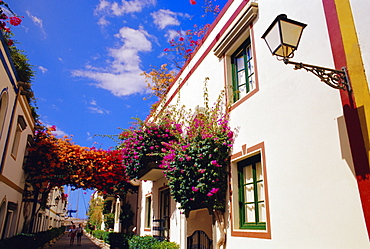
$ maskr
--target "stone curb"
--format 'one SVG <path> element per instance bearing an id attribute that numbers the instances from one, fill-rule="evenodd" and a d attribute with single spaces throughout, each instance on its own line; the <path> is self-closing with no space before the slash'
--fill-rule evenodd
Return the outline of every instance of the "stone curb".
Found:
<path id="1" fill-rule="evenodd" d="M 92 242 L 98 246 L 103 249 L 110 249 L 110 245 L 106 243 L 102 240 L 96 238 L 89 233 L 85 233 L 85 234 Z"/>

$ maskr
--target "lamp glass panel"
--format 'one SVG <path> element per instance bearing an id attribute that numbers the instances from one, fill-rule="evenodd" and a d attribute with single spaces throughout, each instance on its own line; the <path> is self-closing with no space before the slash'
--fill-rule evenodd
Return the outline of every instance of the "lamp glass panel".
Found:
<path id="1" fill-rule="evenodd" d="M 277 21 L 270 31 L 264 38 L 272 54 L 275 54 L 275 51 L 278 50 L 281 45 L 280 32 L 279 33 L 280 29 Z"/>
<path id="2" fill-rule="evenodd" d="M 284 45 L 288 45 L 294 47 L 294 49 L 296 49 L 298 45 L 301 35 L 302 32 L 304 27 L 302 26 L 281 20 L 281 28 L 283 43 Z"/>
<path id="3" fill-rule="evenodd" d="M 279 47 L 278 50 L 277 49 L 273 55 L 275 55 L 283 57 L 288 57 L 293 51 L 294 53 L 294 49 L 291 47 L 282 45 L 282 46 Z"/>

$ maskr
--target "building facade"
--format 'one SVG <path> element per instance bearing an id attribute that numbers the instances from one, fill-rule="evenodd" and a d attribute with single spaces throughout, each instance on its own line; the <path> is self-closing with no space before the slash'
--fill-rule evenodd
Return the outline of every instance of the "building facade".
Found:
<path id="1" fill-rule="evenodd" d="M 25 95 L 22 95 L 22 90 L 18 84 L 16 72 L 10 57 L 9 51 L 4 39 L 1 34 L 1 51 L 0 82 L 1 86 L 0 107 L 0 160 L 1 164 L 0 171 L 0 196 L 1 200 L 0 207 L 0 225 L 1 239 L 10 237 L 22 231 L 24 219 L 23 212 L 24 206 L 22 201 L 25 184 L 25 175 L 23 169 L 23 164 L 26 150 L 32 140 L 35 121 L 31 114 L 31 110 Z"/>
<path id="2" fill-rule="evenodd" d="M 54 188 L 48 193 L 44 195 L 47 199 L 45 208 L 40 209 L 40 202 L 41 194 L 31 195 L 32 189 L 26 182 L 26 177 L 23 168 L 27 151 L 33 140 L 35 121 L 34 116 L 29 104 L 29 100 L 27 96 L 28 92 L 23 90 L 22 82 L 18 82 L 16 71 L 12 62 L 7 44 L 1 33 L 0 36 L 0 144 L 0 239 L 8 238 L 22 232 L 35 232 L 47 230 L 49 226 L 60 227 L 63 219 L 63 215 L 66 199 L 62 198 L 63 194 L 63 188 Z"/>
<path id="3" fill-rule="evenodd" d="M 369 144 L 370 104 L 368 75 L 370 58 L 366 28 L 369 6 L 363 1 L 339 0 L 319 0 L 307 1 L 279 0 L 272 1 L 229 0 L 212 25 L 202 44 L 183 68 L 172 87 L 167 92 L 164 105 L 171 105 L 177 101 L 194 111 L 203 105 L 203 84 L 207 77 L 210 103 L 216 100 L 222 90 L 226 90 L 225 106 L 230 114 L 230 125 L 238 131 L 230 158 L 227 204 L 225 215 L 226 248 L 369 248 L 370 221 L 369 170 Z M 211 239 L 214 247 L 224 234 L 218 230 L 213 216 L 206 209 L 192 210 L 187 218 L 178 208 L 178 204 L 171 198 L 167 182 L 160 169 L 152 169 L 141 175 L 137 208 L 137 233 L 141 235 L 153 235 L 179 243 L 182 248 L 187 248 L 187 238 L 197 231 L 202 231 Z M 291 19 L 307 24 L 294 57 L 295 61 L 338 69 L 347 68 L 352 90 L 336 90 L 322 83 L 318 77 L 303 70 L 293 71 L 293 67 L 275 59 L 261 37 L 275 18 L 284 13 Z M 181 92 L 181 99 L 176 98 Z"/>

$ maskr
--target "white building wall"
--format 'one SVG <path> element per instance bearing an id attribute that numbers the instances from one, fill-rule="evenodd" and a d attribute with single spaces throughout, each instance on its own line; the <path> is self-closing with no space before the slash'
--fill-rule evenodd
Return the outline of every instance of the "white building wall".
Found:
<path id="1" fill-rule="evenodd" d="M 25 97 L 21 95 L 17 96 L 18 87 L 14 71 L 3 42 L 2 36 L 0 50 L 1 55 L 0 76 L 0 89 L 1 93 L 6 92 L 8 101 L 3 103 L 1 108 L 6 107 L 5 118 L 0 121 L 3 127 L 0 131 L 0 160 L 1 164 L 0 175 L 0 204 L 1 208 L 0 215 L 0 235 L 4 235 L 4 237 L 10 237 L 21 232 L 24 220 L 23 211 L 22 195 L 25 183 L 25 179 L 24 172 L 22 167 L 27 143 L 27 138 L 28 134 L 33 134 L 34 120 L 31 114 L 30 108 Z M 18 120 L 18 115 L 23 115 L 27 127 L 23 131 L 19 142 L 17 155 L 12 155 L 11 152 Z M 13 212 L 12 216 L 12 221 L 6 225 L 6 212 L 10 213 Z M 12 207 L 9 209 L 9 203 Z M 4 229 L 7 232 L 3 233 Z"/>
<path id="2" fill-rule="evenodd" d="M 7 91 L 8 98 L 7 105 L 7 109 L 5 113 L 4 124 L 3 122 L 3 127 L 0 126 L 0 137 L 0 160 L 2 159 L 9 127 L 10 123 L 10 119 L 15 102 L 16 94 L 14 90 L 14 86 L 13 86 L 11 81 L 16 82 L 14 73 L 10 69 L 10 74 L 11 78 L 10 79 L 7 73 L 6 68 L 12 68 L 5 49 L 1 43 L 0 49 L 1 57 L 5 58 L 1 62 L 0 69 L 0 94 Z M 0 124 L 2 124 L 2 120 L 0 120 Z"/>
<path id="3" fill-rule="evenodd" d="M 140 190 L 138 197 L 138 202 L 137 213 L 138 217 L 137 222 L 137 229 L 138 233 L 137 234 L 141 236 L 150 235 L 153 233 L 150 229 L 145 229 L 145 223 L 144 225 L 146 212 L 145 211 L 145 201 L 146 196 L 151 195 L 153 195 L 153 182 L 149 181 L 141 181 Z M 155 198 L 152 198 L 152 209 L 153 207 L 153 199 Z M 152 213 L 153 216 L 153 210 L 151 213 Z"/>
<path id="4" fill-rule="evenodd" d="M 353 14 L 354 21 L 356 26 L 357 37 L 359 42 L 360 49 L 362 54 L 362 58 L 364 65 L 366 76 L 368 80 L 369 78 L 370 80 L 370 45 L 368 27 L 368 23 L 370 23 L 369 9 L 367 1 L 351 0 L 351 7 Z M 370 81 L 368 81 L 368 88 L 370 92 Z"/>
<path id="5" fill-rule="evenodd" d="M 250 147 L 263 142 L 265 147 L 266 167 L 266 174 L 268 185 L 270 215 L 271 239 L 258 239 L 231 235 L 232 223 L 229 219 L 227 237 L 227 248 L 354 248 L 370 248 L 369 244 L 350 153 L 339 91 L 331 88 L 324 84 L 315 76 L 303 70 L 294 71 L 291 65 L 286 65 L 272 57 L 264 41 L 260 38 L 276 16 L 283 13 L 292 19 L 308 24 L 303 33 L 300 45 L 293 60 L 310 64 L 334 68 L 322 0 L 305 1 L 278 0 L 272 1 L 258 0 L 258 16 L 253 23 L 251 34 L 255 34 L 252 42 L 256 52 L 255 59 L 258 75 L 259 91 L 247 100 L 231 111 L 231 126 L 239 129 L 232 153 L 242 152 L 242 146 Z M 216 27 L 181 75 L 179 81 L 186 79 L 186 83 L 180 91 L 181 103 L 192 109 L 203 103 L 203 82 L 206 76 L 210 78 L 208 85 L 212 103 L 224 85 L 225 73 L 223 60 L 216 57 L 211 50 L 196 69 L 190 68 L 195 65 L 231 15 L 242 1 L 232 2 L 229 10 L 219 22 L 220 27 Z M 234 220 L 234 214 L 229 208 L 227 216 Z M 236 170 L 236 159 L 231 166 L 232 171 Z M 187 78 L 190 69 L 196 70 Z M 235 175 L 234 171 L 232 182 L 234 187 Z"/>
<path id="6" fill-rule="evenodd" d="M 351 248 L 354 244 L 361 248 L 368 248 L 369 245 L 355 178 L 352 167 L 339 92 L 325 85 L 315 76 L 304 71 L 293 71 L 291 66 L 283 64 L 271 56 L 261 36 L 276 16 L 282 13 L 287 14 L 288 18 L 308 24 L 303 33 L 300 45 L 293 60 L 333 68 L 329 39 L 321 1 L 301 1 L 298 6 L 295 1 L 259 1 L 259 17 L 254 25 L 256 56 L 259 74 L 260 91 L 231 113 L 231 121 L 234 127 L 242 124 L 234 148 L 240 148 L 244 143 L 248 147 L 261 142 L 265 142 L 267 175 L 269 187 L 272 240 L 248 240 L 248 245 L 254 248 Z M 230 248 L 238 242 L 237 238 L 228 240 Z"/>
<path id="7" fill-rule="evenodd" d="M 227 225 L 227 248 L 370 248 L 354 171 L 340 95 L 339 91 L 329 87 L 312 74 L 302 70 L 293 71 L 293 65 L 286 65 L 273 57 L 261 36 L 278 14 L 285 14 L 291 19 L 308 24 L 303 33 L 299 47 L 292 60 L 325 67 L 334 68 L 330 42 L 328 34 L 322 0 L 303 1 L 285 0 L 258 0 L 258 15 L 253 22 L 252 28 L 243 32 L 243 40 L 250 35 L 255 53 L 254 58 L 258 87 L 258 91 L 230 111 L 230 125 L 238 130 L 232 154 L 234 155 L 258 144 L 264 144 L 265 174 L 268 194 L 270 238 L 258 238 L 251 233 L 245 233 L 237 226 L 237 162 L 249 156 L 248 152 L 239 158 L 234 156 L 231 165 L 231 181 L 232 201 L 226 211 Z M 229 49 L 223 58 L 216 57 L 213 51 L 225 32 L 224 24 L 230 25 L 230 20 L 239 6 L 246 0 L 229 1 L 230 6 L 193 58 L 183 70 L 174 86 L 170 90 L 166 100 L 175 92 L 176 87 L 183 84 L 180 93 L 180 104 L 193 111 L 198 106 L 203 106 L 204 82 L 209 77 L 208 86 L 211 105 L 226 85 L 231 83 L 228 65 L 231 60 L 227 58 L 233 51 Z M 355 21 L 365 66 L 370 62 L 366 29 L 369 18 L 363 1 L 351 1 L 355 17 Z M 176 209 L 171 215 L 171 240 L 181 244 L 181 248 L 185 248 L 187 222 L 184 216 Z M 142 182 L 142 191 L 141 206 L 145 205 L 145 195 L 151 193 L 153 197 L 154 216 L 157 212 L 158 190 L 164 183 L 164 179 L 154 182 Z M 218 229 L 213 228 L 213 237 L 216 241 L 219 237 Z M 140 235 L 151 234 L 141 226 Z M 146 212 L 141 207 L 140 211 L 142 221 Z M 178 100 L 175 95 L 170 103 L 175 104 Z"/>

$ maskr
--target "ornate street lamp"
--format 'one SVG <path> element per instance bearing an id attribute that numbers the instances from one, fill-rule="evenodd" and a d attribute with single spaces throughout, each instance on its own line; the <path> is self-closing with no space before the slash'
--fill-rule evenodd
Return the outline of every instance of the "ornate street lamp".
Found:
<path id="1" fill-rule="evenodd" d="M 270 50 L 273 56 L 277 56 L 278 60 L 282 60 L 286 64 L 291 64 L 295 65 L 295 69 L 304 69 L 307 71 L 312 73 L 320 78 L 325 83 L 333 88 L 351 91 L 346 68 L 344 67 L 340 70 L 331 69 L 292 61 L 288 59 L 293 58 L 294 54 L 298 47 L 303 30 L 308 25 L 287 18 L 286 14 L 281 14 L 275 18 L 275 19 L 262 36 Z"/>

